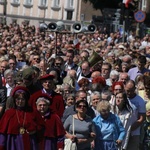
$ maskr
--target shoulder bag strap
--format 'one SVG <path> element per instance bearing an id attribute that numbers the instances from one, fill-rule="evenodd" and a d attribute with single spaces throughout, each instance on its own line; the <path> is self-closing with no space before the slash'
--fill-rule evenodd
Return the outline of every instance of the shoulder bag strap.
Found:
<path id="1" fill-rule="evenodd" d="M 74 136 L 74 117 L 73 115 L 72 124 L 72 128 L 73 134 Z"/>

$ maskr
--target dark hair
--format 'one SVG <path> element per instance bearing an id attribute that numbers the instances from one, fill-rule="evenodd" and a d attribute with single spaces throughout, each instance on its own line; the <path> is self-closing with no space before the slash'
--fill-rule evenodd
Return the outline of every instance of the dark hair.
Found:
<path id="1" fill-rule="evenodd" d="M 128 80 L 125 85 L 125 86 L 130 83 L 134 86 L 132 87 L 136 87 L 135 83 L 136 82 L 132 80 Z"/>
<path id="2" fill-rule="evenodd" d="M 89 108 L 88 103 L 86 100 L 78 100 L 75 105 L 76 109 L 78 107 L 80 103 L 84 103 L 88 109 L 88 106 Z"/>
<path id="3" fill-rule="evenodd" d="M 144 86 L 147 86 L 145 87 L 150 86 L 150 72 L 145 72 L 143 76 L 144 84 Z"/>
<path id="4" fill-rule="evenodd" d="M 138 57 L 138 61 L 141 63 L 145 63 L 146 65 L 146 60 L 147 62 L 146 57 L 147 56 L 141 55 Z"/>
<path id="5" fill-rule="evenodd" d="M 28 104 L 29 97 L 27 93 L 26 92 L 22 90 L 17 90 L 19 91 L 16 91 L 13 97 L 13 101 L 14 105 L 13 103 L 13 108 L 16 108 L 16 98 L 18 98 L 21 94 L 25 99 L 25 108 L 28 108 L 29 107 Z"/>
<path id="6" fill-rule="evenodd" d="M 112 68 L 112 65 L 110 63 L 106 62 L 105 62 L 101 65 L 104 66 L 102 65 L 107 65 L 111 71 Z"/>
<path id="7" fill-rule="evenodd" d="M 62 64 L 64 62 L 63 58 L 59 56 L 58 56 L 54 59 L 54 63 L 55 63 L 57 59 L 57 61 L 62 61 Z"/>
<path id="8" fill-rule="evenodd" d="M 124 92 L 120 92 L 115 95 L 116 97 L 118 94 L 122 94 L 123 96 L 124 102 L 124 106 L 123 107 L 127 110 L 131 112 L 133 111 L 133 110 L 130 104 L 129 103 L 129 99 L 128 101 L 127 94 Z"/>
<path id="9" fill-rule="evenodd" d="M 83 51 L 79 54 L 86 53 L 88 54 L 88 58 L 90 54 L 89 53 L 87 50 L 81 50 Z"/>
<path id="10" fill-rule="evenodd" d="M 10 54 L 9 57 L 9 59 L 14 59 L 12 60 L 16 61 L 16 56 L 14 54 Z"/>
<path id="11" fill-rule="evenodd" d="M 67 53 L 73 54 L 72 55 L 74 58 L 74 51 L 72 50 L 67 50 Z"/>

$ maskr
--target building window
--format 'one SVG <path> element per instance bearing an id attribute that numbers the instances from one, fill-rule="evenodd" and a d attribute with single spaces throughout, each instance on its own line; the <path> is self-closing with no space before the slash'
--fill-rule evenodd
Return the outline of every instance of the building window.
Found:
<path id="1" fill-rule="evenodd" d="M 47 0 L 39 0 L 39 5 L 37 6 L 41 9 L 47 9 Z"/>
<path id="2" fill-rule="evenodd" d="M 40 5 L 42 6 L 46 6 L 47 4 L 47 0 L 40 0 Z"/>
<path id="3" fill-rule="evenodd" d="M 19 5 L 20 1 L 21 0 L 12 0 L 11 3 L 11 5 L 15 6 L 13 7 L 18 7 L 20 4 Z"/>
<path id="4" fill-rule="evenodd" d="M 74 11 L 67 11 L 67 20 L 72 20 L 73 12 Z"/>
<path id="5" fill-rule="evenodd" d="M 60 9 L 60 0 L 53 0 L 52 7 L 51 8 L 56 11 L 59 11 Z"/>
<path id="6" fill-rule="evenodd" d="M 23 6 L 29 8 L 31 8 L 33 6 L 32 2 L 33 4 L 32 0 L 24 0 L 24 2 Z"/>
<path id="7" fill-rule="evenodd" d="M 53 0 L 53 7 L 59 7 L 60 1 L 61 0 Z"/>
<path id="8" fill-rule="evenodd" d="M 19 3 L 19 0 L 14 0 L 11 2 L 15 3 Z"/>
<path id="9" fill-rule="evenodd" d="M 74 0 L 67 0 L 66 3 L 67 1 L 65 9 L 67 11 L 74 11 Z"/>
<path id="10" fill-rule="evenodd" d="M 25 4 L 27 5 L 31 5 L 32 4 L 32 0 L 25 0 Z"/>
<path id="11" fill-rule="evenodd" d="M 73 6 L 74 0 L 68 0 L 68 1 L 67 5 L 68 3 L 68 8 L 73 8 Z"/>

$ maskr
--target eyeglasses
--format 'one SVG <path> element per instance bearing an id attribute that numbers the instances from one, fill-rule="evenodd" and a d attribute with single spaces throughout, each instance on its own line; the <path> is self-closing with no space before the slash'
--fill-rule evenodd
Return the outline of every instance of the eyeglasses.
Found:
<path id="1" fill-rule="evenodd" d="M 87 106 L 85 105 L 78 105 L 78 108 L 87 108 Z"/>

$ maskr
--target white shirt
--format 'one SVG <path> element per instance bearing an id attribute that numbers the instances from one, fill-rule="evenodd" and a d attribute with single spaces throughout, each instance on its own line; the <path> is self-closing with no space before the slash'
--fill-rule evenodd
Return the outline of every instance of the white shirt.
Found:
<path id="1" fill-rule="evenodd" d="M 13 87 L 11 87 L 7 84 L 9 83 L 6 83 L 7 93 L 7 97 L 10 96 L 11 91 Z"/>

